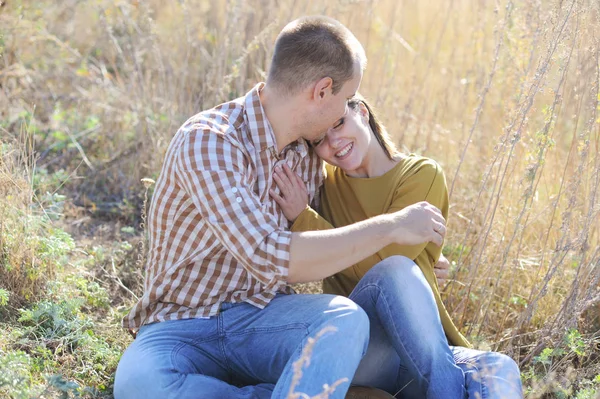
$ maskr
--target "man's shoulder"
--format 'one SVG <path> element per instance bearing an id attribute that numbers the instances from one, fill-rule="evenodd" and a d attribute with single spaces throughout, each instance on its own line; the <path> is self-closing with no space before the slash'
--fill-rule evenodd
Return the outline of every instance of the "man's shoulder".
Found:
<path id="1" fill-rule="evenodd" d="M 199 112 L 188 119 L 182 126 L 180 130 L 187 131 L 200 131 L 204 133 L 212 133 L 226 135 L 233 135 L 240 130 L 244 122 L 244 107 L 243 98 L 239 98 L 234 100 L 220 104 L 212 108 Z"/>
<path id="2" fill-rule="evenodd" d="M 198 113 L 189 118 L 178 130 L 172 140 L 166 155 L 166 163 L 173 163 L 181 168 L 197 170 L 204 168 L 212 168 L 222 164 L 242 163 L 246 157 L 246 151 L 243 138 L 244 124 L 244 102 L 237 99 L 216 106 Z"/>

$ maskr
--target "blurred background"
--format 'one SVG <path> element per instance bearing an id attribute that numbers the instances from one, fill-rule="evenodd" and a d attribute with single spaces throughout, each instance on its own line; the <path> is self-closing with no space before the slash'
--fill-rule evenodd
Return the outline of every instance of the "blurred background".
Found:
<path id="1" fill-rule="evenodd" d="M 596 398 L 600 388 L 599 332 L 600 226 L 600 3 L 595 0 L 421 0 L 354 0 L 148 1 L 102 0 L 24 1 L 0 0 L 0 308 L 0 397 L 110 397 L 115 366 L 131 339 L 120 327 L 120 320 L 142 291 L 145 210 L 154 186 L 141 178 L 156 179 L 171 137 L 190 115 L 245 94 L 256 82 L 265 80 L 275 37 L 286 23 L 301 15 L 322 14 L 336 18 L 352 30 L 367 50 L 368 64 L 360 91 L 375 107 L 400 149 L 434 158 L 443 166 L 451 194 L 449 231 L 443 252 L 452 262 L 452 279 L 444 288 L 445 302 L 459 327 L 478 348 L 498 350 L 510 355 L 520 364 L 527 398 Z M 307 285 L 298 289 L 318 293 L 319 285 Z"/>

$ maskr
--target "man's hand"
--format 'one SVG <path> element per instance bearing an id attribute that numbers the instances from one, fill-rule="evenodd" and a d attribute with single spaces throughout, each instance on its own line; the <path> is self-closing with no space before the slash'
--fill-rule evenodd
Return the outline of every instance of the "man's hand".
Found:
<path id="1" fill-rule="evenodd" d="M 432 242 L 441 247 L 446 231 L 445 220 L 440 210 L 427 202 L 423 201 L 407 207 L 390 215 L 395 229 L 393 236 L 396 243 L 402 245 L 418 245 L 428 242 Z"/>
<path id="2" fill-rule="evenodd" d="M 285 216 L 290 222 L 294 222 L 299 215 L 308 206 L 308 192 L 305 184 L 299 176 L 291 170 L 287 164 L 284 164 L 283 168 L 280 166 L 276 166 L 273 176 L 275 182 L 280 190 L 280 195 L 271 189 L 269 193 L 281 208 Z"/>
<path id="3" fill-rule="evenodd" d="M 440 287 L 445 285 L 448 280 L 450 272 L 450 263 L 448 259 L 442 254 L 441 254 L 438 261 L 434 267 L 434 273 L 437 279 L 438 283 Z"/>

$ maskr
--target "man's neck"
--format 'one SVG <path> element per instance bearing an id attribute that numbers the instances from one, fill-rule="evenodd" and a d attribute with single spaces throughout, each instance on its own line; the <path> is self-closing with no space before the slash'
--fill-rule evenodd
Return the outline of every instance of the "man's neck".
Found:
<path id="1" fill-rule="evenodd" d="M 265 86 L 260 92 L 260 100 L 268 120 L 273 130 L 276 141 L 278 153 L 282 151 L 286 146 L 300 138 L 296 131 L 296 121 L 298 117 L 297 112 L 299 108 L 297 102 L 297 98 L 288 96 L 284 96 L 269 86 Z"/>

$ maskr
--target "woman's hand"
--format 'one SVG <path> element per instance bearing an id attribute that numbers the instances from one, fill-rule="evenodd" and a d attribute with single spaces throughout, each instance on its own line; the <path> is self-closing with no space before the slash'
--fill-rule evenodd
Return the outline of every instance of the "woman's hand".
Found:
<path id="1" fill-rule="evenodd" d="M 450 271 L 450 263 L 448 259 L 442 254 L 441 254 L 438 261 L 434 266 L 434 273 L 437 279 L 438 283 L 440 287 L 445 285 L 449 277 Z"/>
<path id="2" fill-rule="evenodd" d="M 280 194 L 277 194 L 272 188 L 269 192 L 272 197 L 281 208 L 285 216 L 290 222 L 294 222 L 299 215 L 308 206 L 308 192 L 304 183 L 300 177 L 291 170 L 287 164 L 284 164 L 283 168 L 280 166 L 276 166 L 273 176 L 275 182 L 279 188 Z"/>

